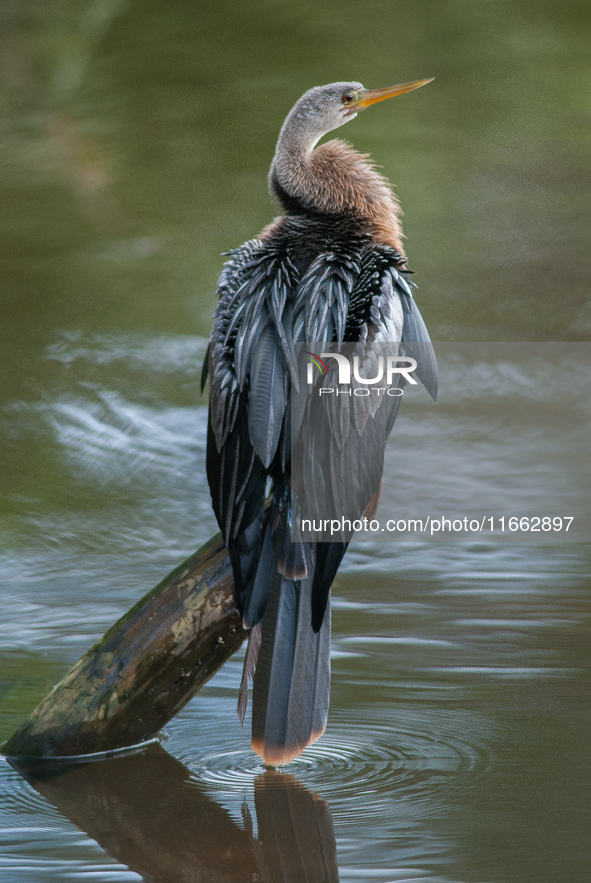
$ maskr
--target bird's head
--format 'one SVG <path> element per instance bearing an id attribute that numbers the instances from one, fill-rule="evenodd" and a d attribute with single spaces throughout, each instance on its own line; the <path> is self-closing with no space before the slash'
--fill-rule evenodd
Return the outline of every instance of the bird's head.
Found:
<path id="1" fill-rule="evenodd" d="M 428 83 L 430 78 L 368 91 L 360 82 L 339 82 L 311 89 L 298 100 L 286 118 L 279 135 L 269 175 L 270 190 L 290 213 L 296 205 L 327 213 L 343 211 L 346 203 L 348 212 L 367 213 L 371 202 L 374 215 L 377 202 L 381 199 L 387 203 L 390 220 L 397 212 L 391 191 L 367 162 L 363 166 L 364 158 L 342 143 L 335 141 L 339 158 L 337 163 L 334 153 L 314 149 L 319 140 L 326 134 L 350 121 L 362 110 L 382 100 L 409 92 Z M 364 209 L 361 205 L 363 191 L 360 175 L 365 175 L 365 189 L 371 195 Z M 394 240 L 401 251 L 399 234 L 395 233 Z M 345 170 L 346 166 L 350 171 L 349 178 Z M 376 187 L 382 196 L 377 195 Z"/>
<path id="2" fill-rule="evenodd" d="M 430 78 L 378 89 L 371 90 L 365 89 L 359 82 L 339 82 L 311 89 L 303 95 L 295 105 L 288 118 L 292 125 L 298 125 L 318 140 L 323 135 L 343 125 L 352 119 L 362 110 L 382 100 L 409 92 L 430 82 L 434 78 Z"/>

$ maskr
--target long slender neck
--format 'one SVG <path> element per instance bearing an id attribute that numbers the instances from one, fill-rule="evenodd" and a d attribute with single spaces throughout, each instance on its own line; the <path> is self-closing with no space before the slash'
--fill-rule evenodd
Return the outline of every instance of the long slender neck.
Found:
<path id="1" fill-rule="evenodd" d="M 378 241 L 392 246 L 404 255 L 401 239 L 400 208 L 387 180 L 374 169 L 369 156 L 360 154 L 340 140 L 334 140 L 314 149 L 323 132 L 315 132 L 290 114 L 281 131 L 269 177 L 270 188 L 288 212 L 304 213 L 309 212 L 351 217 L 359 220 L 360 227 Z"/>
<path id="2" fill-rule="evenodd" d="M 294 108 L 285 121 L 279 136 L 269 178 L 270 187 L 274 188 L 277 183 L 289 197 L 299 200 L 305 207 L 316 208 L 310 204 L 310 199 L 314 197 L 314 193 L 306 190 L 306 186 L 309 182 L 311 161 L 314 148 L 323 133 L 316 133 L 313 129 L 303 125 L 300 116 L 295 113 L 298 108 Z"/>

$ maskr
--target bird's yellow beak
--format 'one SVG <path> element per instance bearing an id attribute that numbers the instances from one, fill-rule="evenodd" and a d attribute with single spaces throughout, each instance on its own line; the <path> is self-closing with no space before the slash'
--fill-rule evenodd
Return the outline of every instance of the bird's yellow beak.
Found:
<path id="1" fill-rule="evenodd" d="M 357 98 L 346 105 L 347 110 L 360 111 L 373 104 L 392 97 L 407 93 L 423 86 L 431 82 L 435 78 L 428 78 L 379 89 L 359 91 Z"/>

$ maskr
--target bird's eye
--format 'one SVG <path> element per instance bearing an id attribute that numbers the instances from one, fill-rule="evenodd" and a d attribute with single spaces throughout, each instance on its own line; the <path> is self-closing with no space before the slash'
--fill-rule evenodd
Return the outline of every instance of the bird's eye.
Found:
<path id="1" fill-rule="evenodd" d="M 354 93 L 350 92 L 347 92 L 343 94 L 342 99 L 342 103 L 346 105 L 347 104 L 353 101 L 355 97 Z"/>

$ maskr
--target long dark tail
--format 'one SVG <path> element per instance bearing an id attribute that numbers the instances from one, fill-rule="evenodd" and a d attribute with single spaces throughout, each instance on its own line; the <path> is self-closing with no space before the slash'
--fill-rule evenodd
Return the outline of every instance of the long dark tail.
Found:
<path id="1" fill-rule="evenodd" d="M 324 732 L 328 715 L 330 688 L 330 602 L 329 597 L 320 629 L 315 631 L 312 624 L 312 602 L 313 572 L 303 580 L 289 580 L 284 577 L 274 580 L 262 623 L 262 638 L 254 677 L 253 696 L 252 747 L 270 765 L 289 763 Z"/>
<path id="2" fill-rule="evenodd" d="M 239 698 L 238 713 L 243 721 L 246 706 L 248 678 L 254 670 L 253 689 L 252 747 L 270 766 L 289 762 L 323 734 L 327 722 L 330 688 L 330 588 L 346 549 L 346 543 L 304 543 L 291 541 L 289 525 L 291 520 L 289 486 L 278 481 L 268 515 L 255 573 L 243 601 L 243 619 L 245 626 L 252 629 Z"/>

